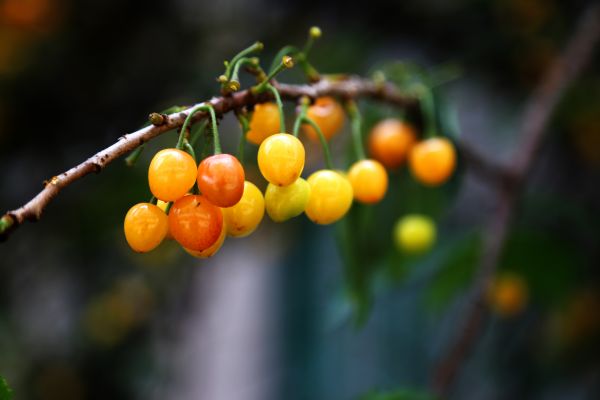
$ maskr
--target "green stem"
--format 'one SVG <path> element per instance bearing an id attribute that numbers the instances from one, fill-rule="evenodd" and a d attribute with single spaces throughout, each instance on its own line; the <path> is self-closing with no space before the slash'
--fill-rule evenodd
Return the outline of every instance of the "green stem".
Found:
<path id="1" fill-rule="evenodd" d="M 127 166 L 131 167 L 135 165 L 137 161 L 144 149 L 145 145 L 146 144 L 143 144 L 137 148 L 129 155 L 125 158 L 125 162 Z"/>
<path id="2" fill-rule="evenodd" d="M 268 82 L 281 72 L 286 69 L 292 68 L 294 64 L 292 58 L 288 56 L 283 56 L 282 60 L 281 60 L 279 65 L 275 69 L 271 71 L 265 79 L 257 85 L 252 88 L 252 93 L 257 94 L 264 92 L 270 84 Z"/>
<path id="3" fill-rule="evenodd" d="M 285 132 L 285 117 L 283 109 L 283 104 L 280 95 L 278 91 L 275 87 L 270 84 L 267 84 L 267 89 L 271 91 L 272 92 L 276 102 L 278 108 L 280 120 L 280 132 Z"/>
<path id="4" fill-rule="evenodd" d="M 264 46 L 261 42 L 255 42 L 254 44 L 236 54 L 232 59 L 227 65 L 225 75 L 229 81 L 231 78 L 233 68 L 237 63 L 240 59 L 253 52 L 262 50 Z"/>
<path id="5" fill-rule="evenodd" d="M 193 116 L 196 112 L 208 112 L 210 116 L 211 120 L 213 134 L 214 146 L 214 154 L 221 154 L 221 148 L 218 133 L 217 122 L 216 117 L 213 106 L 209 104 L 203 104 L 195 107 L 190 111 L 185 120 L 182 126 L 178 142 L 176 148 L 179 149 L 183 149 L 185 136 L 185 132 L 190 123 Z"/>
<path id="6" fill-rule="evenodd" d="M 149 199 L 148 203 L 154 204 L 155 205 L 157 204 L 157 200 L 159 200 L 154 196 L 153 196 Z"/>
<path id="7" fill-rule="evenodd" d="M 300 111 L 295 121 L 293 129 L 293 136 L 298 137 L 299 135 L 300 128 L 305 117 L 308 109 L 308 100 L 302 99 L 300 107 Z"/>
<path id="8" fill-rule="evenodd" d="M 197 141 L 202 135 L 205 130 L 207 125 L 208 125 L 208 120 L 204 120 L 197 124 L 197 126 L 192 129 L 192 133 L 190 138 L 189 140 L 189 144 L 194 147 Z"/>
<path id="9" fill-rule="evenodd" d="M 349 100 L 346 105 L 346 109 L 349 117 L 351 121 L 351 127 L 353 143 L 357 159 L 361 160 L 366 158 L 361 131 L 362 122 L 362 118 L 359 110 L 354 100 Z"/>
<path id="10" fill-rule="evenodd" d="M 333 164 L 329 148 L 326 140 L 320 128 L 313 120 L 305 116 L 302 118 L 302 122 L 307 123 L 312 126 L 315 131 L 316 131 L 323 149 L 325 160 L 326 165 L 328 169 L 333 169 Z"/>
<path id="11" fill-rule="evenodd" d="M 269 74 L 273 73 L 275 70 L 280 64 L 284 56 L 294 56 L 300 52 L 298 48 L 294 46 L 289 45 L 280 49 L 276 55 L 273 59 L 272 63 L 269 69 Z"/>
<path id="12" fill-rule="evenodd" d="M 194 160 L 196 160 L 196 157 L 194 149 L 188 140 L 184 140 L 184 147 L 187 152 L 191 155 Z"/>
<path id="13" fill-rule="evenodd" d="M 241 114 L 236 114 L 241 126 L 242 130 L 239 141 L 238 146 L 238 158 L 240 163 L 244 164 L 244 154 L 246 138 L 247 134 L 249 130 L 249 123 L 248 119 L 245 115 Z"/>

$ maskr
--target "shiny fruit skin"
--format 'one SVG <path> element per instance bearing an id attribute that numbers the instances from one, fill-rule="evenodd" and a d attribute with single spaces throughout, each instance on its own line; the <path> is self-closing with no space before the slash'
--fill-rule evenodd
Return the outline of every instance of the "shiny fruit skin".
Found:
<path id="1" fill-rule="evenodd" d="M 129 245 L 134 251 L 142 253 L 150 251 L 157 247 L 164 239 L 168 231 L 168 219 L 166 214 L 158 207 L 150 203 L 138 203 L 130 208 L 125 217 L 124 222 L 124 231 L 126 239 Z"/>
<path id="2" fill-rule="evenodd" d="M 259 145 L 268 137 L 274 134 L 281 132 L 280 121 L 279 111 L 277 105 L 273 101 L 260 104 L 256 104 L 249 124 L 249 130 L 246 137 L 249 142 Z"/>
<path id="3" fill-rule="evenodd" d="M 309 200 L 311 191 L 310 186 L 307 181 L 302 178 L 298 178 L 295 182 L 287 186 L 282 187 L 271 184 L 268 185 L 265 194 L 265 201 L 267 213 L 272 220 L 276 222 L 283 222 L 299 215 L 304 212 Z"/>
<path id="4" fill-rule="evenodd" d="M 413 127 L 409 124 L 397 119 L 389 118 L 381 121 L 374 126 L 371 131 L 369 136 L 368 143 L 369 153 L 371 157 L 380 162 L 388 169 L 396 169 L 402 165 L 416 141 L 416 133 Z"/>
<path id="5" fill-rule="evenodd" d="M 409 156 L 409 162 L 411 171 L 416 180 L 428 186 L 436 186 L 441 184 L 448 180 L 454 171 L 456 162 L 456 153 L 453 144 L 446 138 L 437 137 L 425 140 L 413 146 Z"/>
<path id="6" fill-rule="evenodd" d="M 245 175 L 243 167 L 236 157 L 229 154 L 218 154 L 206 158 L 199 164 L 197 174 L 197 183 L 200 191 L 210 202 L 219 207 L 230 207 L 238 203 L 243 194 L 244 188 Z"/>
<path id="7" fill-rule="evenodd" d="M 271 136 L 264 140 L 259 148 L 257 158 L 260 171 L 267 181 L 278 186 L 286 186 L 293 183 L 300 175 L 304 167 L 305 157 L 305 152 L 304 147 L 300 140 L 292 135 L 285 133 L 280 133 Z"/>
<path id="8" fill-rule="evenodd" d="M 329 224 L 335 222 L 343 217 L 351 207 L 353 198 L 353 189 L 348 179 L 341 174 L 335 171 L 326 169 L 314 172 L 307 180 L 310 186 L 311 190 L 309 201 L 306 207 L 305 212 L 309 219 L 315 223 L 320 224 Z"/>
<path id="9" fill-rule="evenodd" d="M 154 156 L 150 164 L 148 172 L 148 179 L 151 192 L 156 198 L 167 202 L 176 200 L 184 196 L 193 186 L 196 179 L 196 172 L 197 168 L 193 157 L 184 151 L 172 148 L 168 148 L 160 151 Z"/>
<path id="10" fill-rule="evenodd" d="M 526 283 L 519 275 L 512 273 L 505 273 L 494 280 L 488 293 L 488 299 L 493 310 L 500 315 L 504 317 L 510 317 L 518 314 L 524 310 L 528 300 L 528 291 Z"/>
<path id="11" fill-rule="evenodd" d="M 365 204 L 373 204 L 382 200 L 386 193 L 388 185 L 388 175 L 383 165 L 375 160 L 366 159 L 355 162 L 348 171 L 347 176 L 352 186 L 354 194 L 354 198 L 358 201 Z"/>
<path id="12" fill-rule="evenodd" d="M 252 233 L 258 226 L 262 220 L 265 210 L 265 201 L 262 192 L 252 183 L 247 180 L 244 184 L 244 189 L 242 198 L 237 204 L 231 207 L 222 209 L 227 229 L 227 234 L 232 237 L 243 237 Z"/>
<path id="13" fill-rule="evenodd" d="M 432 219 L 426 216 L 417 214 L 409 214 L 398 220 L 394 228 L 394 237 L 397 247 L 407 253 L 412 254 L 418 254 L 423 253 L 430 249 L 435 242 L 437 234 L 435 224 Z"/>
<path id="14" fill-rule="evenodd" d="M 327 96 L 317 98 L 314 104 L 308 107 L 307 113 L 307 117 L 313 120 L 318 125 L 326 139 L 328 140 L 341 130 L 344 124 L 345 113 L 340 104 L 333 98 L 328 96 Z M 312 141 L 319 141 L 318 135 L 312 126 L 304 123 L 303 130 Z"/>
<path id="15" fill-rule="evenodd" d="M 196 258 L 204 259 L 209 258 L 218 252 L 222 246 L 225 240 L 227 231 L 226 223 L 224 223 L 218 238 L 216 242 L 206 249 L 201 251 L 197 251 L 193 250 L 183 247 L 186 252 Z"/>
<path id="16" fill-rule="evenodd" d="M 185 248 L 196 251 L 201 251 L 206 249 L 213 245 L 218 239 L 223 226 L 223 215 L 221 209 L 210 202 L 203 195 L 189 195 L 181 198 L 174 203 L 171 208 L 168 216 L 169 224 L 169 229 L 175 240 Z"/>

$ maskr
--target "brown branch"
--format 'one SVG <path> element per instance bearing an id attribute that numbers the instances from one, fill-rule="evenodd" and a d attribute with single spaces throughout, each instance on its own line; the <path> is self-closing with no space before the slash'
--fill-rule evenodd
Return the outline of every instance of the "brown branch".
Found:
<path id="1" fill-rule="evenodd" d="M 26 221 L 36 221 L 40 219 L 44 210 L 52 200 L 61 190 L 83 177 L 93 172 L 99 172 L 107 165 L 116 159 L 130 152 L 144 143 L 167 131 L 181 127 L 189 111 L 199 103 L 183 111 L 165 116 L 160 121 L 158 126 L 152 125 L 122 136 L 115 144 L 99 152 L 80 164 L 59 175 L 53 177 L 46 182 L 43 190 L 27 203 L 19 208 L 5 213 L 0 219 L 0 239 L 6 239 L 10 233 Z M 403 94 L 394 86 L 390 84 L 379 85 L 369 80 L 356 77 L 348 77 L 347 79 L 331 81 L 325 80 L 309 85 L 294 85 L 274 83 L 280 92 L 282 98 L 288 100 L 296 100 L 304 95 L 313 98 L 327 95 L 347 98 L 368 97 L 385 101 L 403 107 L 416 107 L 417 101 L 414 97 Z M 272 99 L 271 93 L 267 92 L 255 96 L 250 90 L 245 90 L 229 96 L 217 97 L 208 101 L 214 108 L 216 114 L 220 115 L 262 102 Z M 207 116 L 203 113 L 194 114 L 195 122 Z"/>
<path id="2" fill-rule="evenodd" d="M 563 93 L 589 62 L 594 48 L 600 37 L 600 5 L 592 4 L 584 13 L 574 34 L 563 52 L 555 61 L 529 100 L 523 114 L 520 135 L 522 142 L 514 156 L 511 164 L 512 174 L 516 179 L 512 184 L 501 184 L 497 209 L 487 227 L 478 273 L 474 282 L 467 305 L 465 322 L 459 331 L 456 341 L 451 345 L 447 353 L 438 365 L 433 377 L 433 388 L 441 398 L 447 397 L 453 381 L 474 346 L 488 311 L 485 302 L 485 293 L 496 272 L 498 263 L 509 229 L 516 202 L 523 182 L 527 176 L 541 144 L 545 129 Z"/>

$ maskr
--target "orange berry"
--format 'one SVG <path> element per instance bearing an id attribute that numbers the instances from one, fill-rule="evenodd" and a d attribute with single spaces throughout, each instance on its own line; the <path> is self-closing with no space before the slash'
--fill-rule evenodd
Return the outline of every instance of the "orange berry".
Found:
<path id="1" fill-rule="evenodd" d="M 349 170 L 347 176 L 352 186 L 354 194 L 354 198 L 361 203 L 370 204 L 376 203 L 382 200 L 387 190 L 388 184 L 388 176 L 386 171 L 382 164 L 374 160 L 367 159 L 361 160 L 354 163 Z"/>
<path id="2" fill-rule="evenodd" d="M 199 251 L 192 250 L 184 247 L 183 249 L 189 254 L 197 258 L 208 258 L 212 256 L 218 252 L 222 246 L 225 240 L 227 229 L 226 225 L 224 222 L 219 236 L 216 242 L 205 250 Z"/>
<path id="3" fill-rule="evenodd" d="M 496 278 L 491 287 L 488 293 L 488 299 L 493 310 L 504 317 L 508 317 L 513 316 L 521 312 L 526 306 L 528 299 L 528 291 L 526 283 L 519 275 L 513 274 L 506 274 Z"/>
<path id="4" fill-rule="evenodd" d="M 176 200 L 184 196 L 193 186 L 196 180 L 197 171 L 197 167 L 195 162 L 191 155 L 181 150 L 173 148 L 168 148 L 160 151 L 154 156 L 150 164 L 148 172 L 148 177 L 150 189 L 154 196 L 159 199 L 167 202 Z"/>
<path id="5" fill-rule="evenodd" d="M 397 119 L 390 118 L 381 121 L 372 128 L 368 141 L 369 152 L 372 157 L 383 164 L 387 168 L 394 169 L 398 168 L 403 163 L 416 140 L 416 133 L 413 127 L 409 124 Z"/>
<path id="6" fill-rule="evenodd" d="M 167 215 L 158 207 L 150 203 L 138 203 L 129 209 L 124 220 L 124 231 L 126 239 L 130 247 L 135 251 L 140 253 L 151 251 L 159 245 L 165 237 L 168 231 L 168 222 Z"/>
<path id="7" fill-rule="evenodd" d="M 257 145 L 259 145 L 268 137 L 274 134 L 281 132 L 279 111 L 277 105 L 271 102 L 267 102 L 260 104 L 256 104 L 251 118 L 250 120 L 249 129 L 246 136 L 247 140 Z"/>
<path id="8" fill-rule="evenodd" d="M 333 98 L 328 96 L 317 98 L 314 104 L 308 107 L 307 113 L 307 117 L 314 121 L 318 125 L 326 139 L 328 140 L 342 129 L 344 122 L 344 111 L 340 104 Z M 318 135 L 311 125 L 303 124 L 303 129 L 309 138 L 315 141 L 319 141 Z"/>
<path id="9" fill-rule="evenodd" d="M 196 251 L 202 251 L 212 246 L 218 239 L 221 233 L 223 226 L 223 215 L 221 209 L 211 203 L 203 195 L 189 195 L 181 198 L 174 203 L 171 208 L 168 217 L 170 231 L 176 241 L 186 248 Z"/>
<path id="10" fill-rule="evenodd" d="M 436 137 L 422 141 L 414 146 L 411 151 L 409 157 L 410 168 L 413 175 L 417 180 L 426 185 L 432 186 L 436 186 L 441 184 L 448 180 L 454 171 L 456 162 L 456 153 L 453 145 L 447 138 Z"/>
<path id="11" fill-rule="evenodd" d="M 260 171 L 266 180 L 275 185 L 280 186 L 286 186 L 291 184 L 296 181 L 300 175 L 304 167 L 305 157 L 305 150 L 301 141 L 292 135 L 285 133 L 280 133 L 271 136 L 264 140 L 260 146 L 258 152 L 257 159 Z"/>

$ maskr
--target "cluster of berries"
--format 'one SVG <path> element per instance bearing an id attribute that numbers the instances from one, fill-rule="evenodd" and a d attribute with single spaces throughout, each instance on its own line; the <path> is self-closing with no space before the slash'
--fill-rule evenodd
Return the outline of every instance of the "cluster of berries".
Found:
<path id="1" fill-rule="evenodd" d="M 372 158 L 363 158 L 354 163 L 347 172 L 331 169 L 318 170 L 305 179 L 301 177 L 305 162 L 305 150 L 301 141 L 294 135 L 282 133 L 280 110 L 276 104 L 268 102 L 255 106 L 246 135 L 247 140 L 259 146 L 257 160 L 260 171 L 268 183 L 264 194 L 251 182 L 245 181 L 244 168 L 236 157 L 229 154 L 216 154 L 206 158 L 197 165 L 191 154 L 176 148 L 165 149 L 158 152 L 151 161 L 148 173 L 150 189 L 158 203 L 138 203 L 130 209 L 125 218 L 124 226 L 126 238 L 132 249 L 138 252 L 147 252 L 159 245 L 165 237 L 173 238 L 189 253 L 197 257 L 209 257 L 218 251 L 227 235 L 234 237 L 247 236 L 257 228 L 266 212 L 273 221 L 282 222 L 304 213 L 316 224 L 328 224 L 338 221 L 348 212 L 354 200 L 366 204 L 373 204 L 382 200 L 386 193 L 388 185 L 387 169 L 398 169 L 407 158 L 412 173 L 417 180 L 427 185 L 438 185 L 446 181 L 454 170 L 456 156 L 451 142 L 444 138 L 430 138 L 417 143 L 416 131 L 407 123 L 394 119 L 383 120 L 374 127 L 369 137 L 369 151 Z M 309 139 L 329 141 L 344 125 L 344 108 L 332 97 L 320 97 L 306 109 L 306 119 L 313 123 L 301 125 Z M 419 252 L 428 249 L 435 238 L 435 224 L 424 216 L 410 216 L 399 221 L 395 230 L 395 238 L 402 248 L 411 252 Z M 192 194 L 195 183 L 200 194 Z"/>

